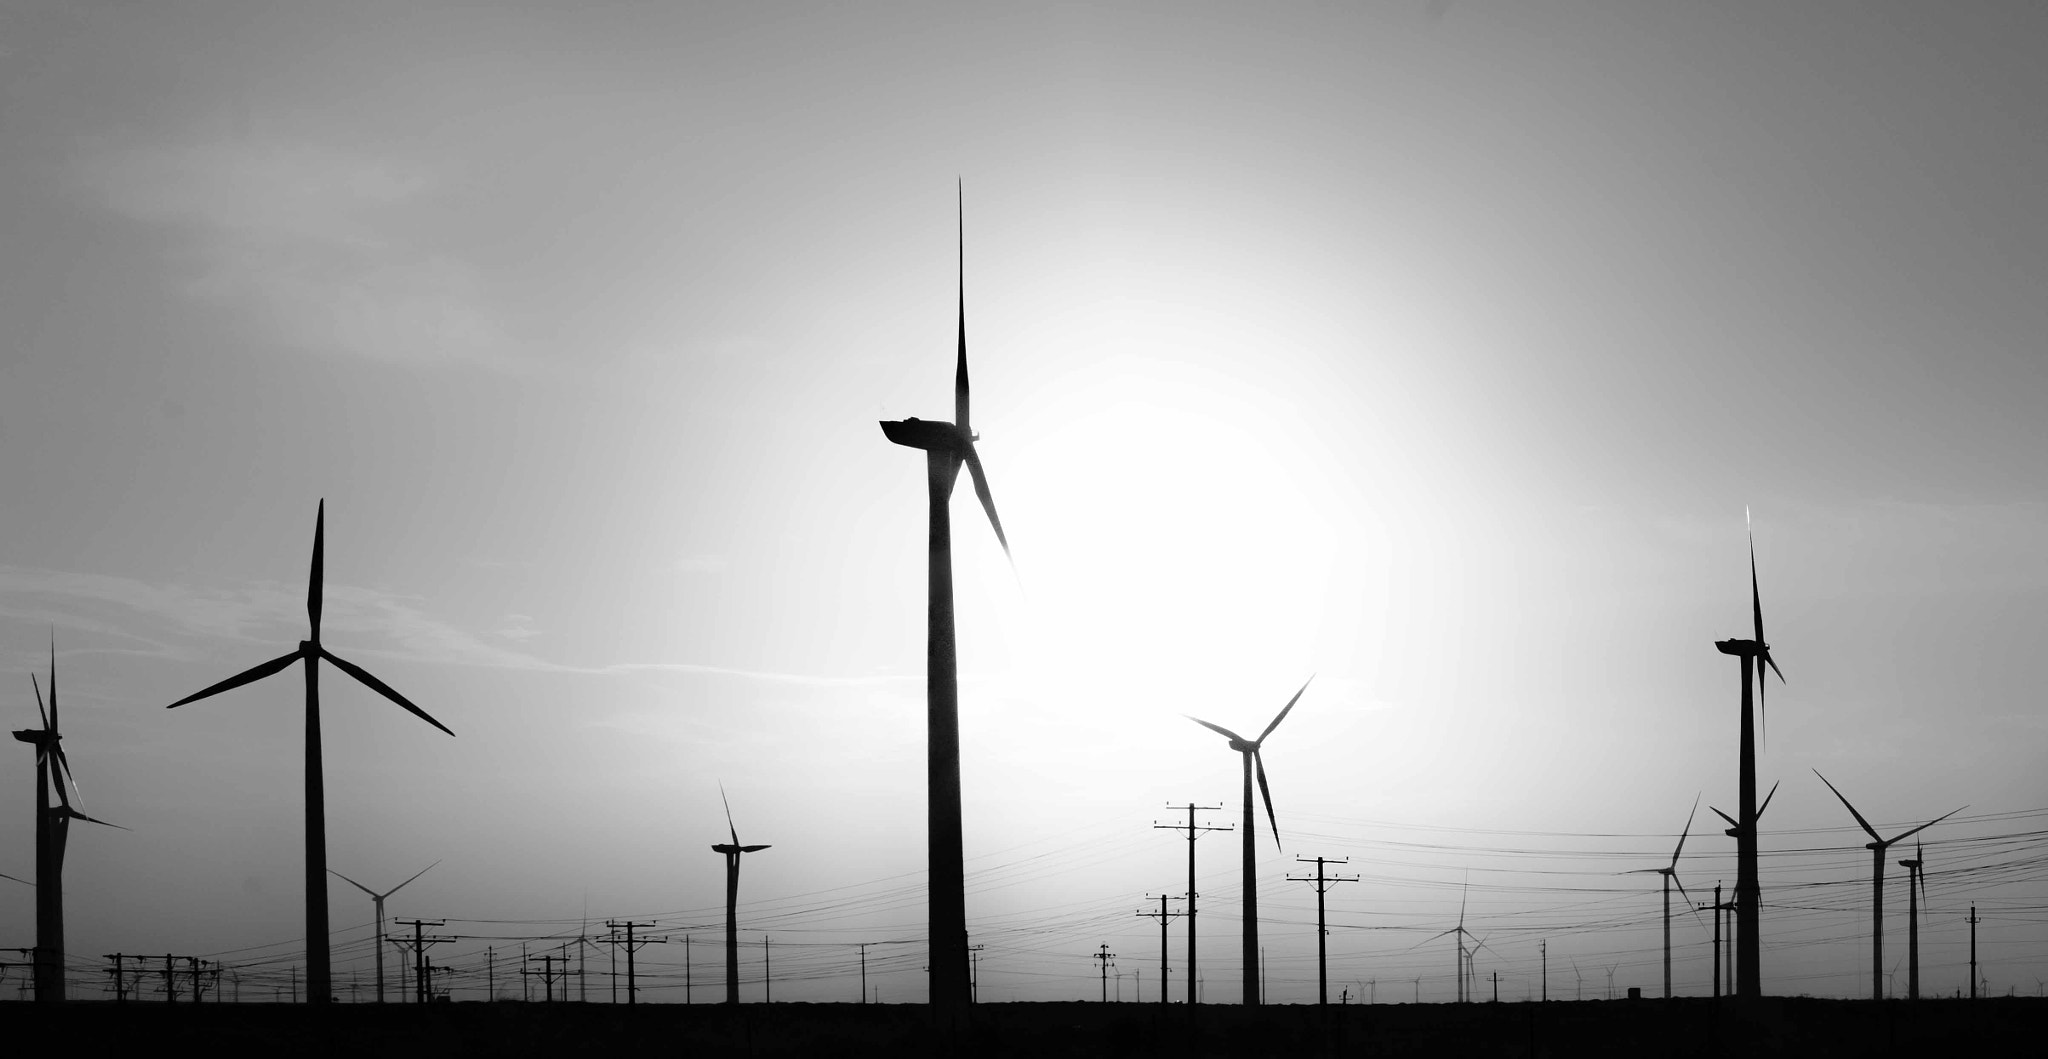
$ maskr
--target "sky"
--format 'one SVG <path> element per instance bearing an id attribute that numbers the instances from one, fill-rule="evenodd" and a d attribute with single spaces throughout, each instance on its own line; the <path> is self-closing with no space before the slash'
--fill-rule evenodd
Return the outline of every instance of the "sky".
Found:
<path id="1" fill-rule="evenodd" d="M 1923 989 L 1966 990 L 1969 906 L 1989 988 L 2039 991 L 2048 971 L 2048 724 L 2037 698 L 2048 677 L 2048 425 L 2045 9 L 2019 4 L 1806 3 L 934 4 L 0 2 L 0 670 L 10 727 L 28 727 L 54 633 L 66 745 L 84 811 L 127 828 L 74 827 L 64 876 L 72 977 L 93 996 L 108 952 L 175 952 L 224 962 L 247 1000 L 278 997 L 302 952 L 302 684 L 290 674 L 166 713 L 163 706 L 298 643 L 316 505 L 326 501 L 326 646 L 388 682 L 457 733 L 439 733 L 327 667 L 322 678 L 329 866 L 380 890 L 436 864 L 388 903 L 391 917 L 439 920 L 453 996 L 519 995 L 516 960 L 631 919 L 670 941 L 639 954 L 649 1002 L 716 997 L 727 795 L 746 857 L 739 895 L 745 999 L 760 1000 L 764 936 L 778 1000 L 857 1000 L 862 942 L 872 999 L 923 1000 L 925 526 L 922 461 L 881 437 L 877 420 L 950 416 L 962 209 L 974 423 L 1015 568 L 962 488 L 953 499 L 969 913 L 982 1001 L 1094 998 L 1105 944 L 1125 997 L 1158 995 L 1157 895 L 1188 889 L 1177 819 L 1241 827 L 1239 756 L 1185 714 L 1251 734 L 1314 677 L 1265 750 L 1280 836 L 1256 827 L 1268 997 L 1314 999 L 1316 897 L 1298 857 L 1347 858 L 1328 900 L 1331 992 L 1447 1001 L 1460 906 L 1506 999 L 1561 995 L 1661 985 L 1658 877 L 1687 826 L 1678 877 L 1695 900 L 1734 880 L 1734 848 L 1708 806 L 1734 812 L 1739 669 L 1712 641 L 1750 635 L 1745 510 L 1774 657 L 1758 775 L 1782 786 L 1763 823 L 1763 984 L 1769 993 L 1868 996 L 1871 888 L 1866 839 L 1816 769 L 1888 835 L 1967 805 L 1924 837 Z M 1240 833 L 1197 843 L 1201 989 L 1214 1002 L 1239 995 Z M 336 991 L 369 997 L 369 899 L 331 881 Z M 33 879 L 30 751 L 6 751 L 0 873 Z M 1672 922 L 1676 990 L 1711 991 L 1711 920 Z M 33 945 L 34 891 L 0 879 L 0 946 Z M 1885 964 L 1905 954 L 1904 871 L 1887 867 Z M 611 949 L 589 945 L 580 989 L 609 1000 Z"/>

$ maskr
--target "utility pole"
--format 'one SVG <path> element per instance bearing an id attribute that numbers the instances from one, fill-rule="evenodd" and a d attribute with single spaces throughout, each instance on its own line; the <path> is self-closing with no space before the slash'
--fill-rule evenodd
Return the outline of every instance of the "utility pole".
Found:
<path id="1" fill-rule="evenodd" d="M 494 947 L 487 947 L 487 1002 L 495 1002 L 496 998 L 495 991 L 495 974 Z"/>
<path id="2" fill-rule="evenodd" d="M 1157 912 L 1137 911 L 1136 916 L 1158 919 L 1161 930 L 1160 986 L 1162 1004 L 1169 1003 L 1170 997 L 1168 986 L 1170 971 L 1168 960 L 1168 927 L 1170 919 L 1190 913 L 1174 913 L 1168 911 L 1167 902 L 1174 899 L 1164 894 L 1156 896 L 1146 895 L 1145 900 L 1159 900 L 1161 909 Z"/>
<path id="3" fill-rule="evenodd" d="M 124 1003 L 128 998 L 126 972 L 123 964 L 126 959 L 144 959 L 141 957 L 122 953 L 108 954 L 102 957 L 114 962 L 114 967 L 110 972 L 114 977 L 117 1003 Z"/>
<path id="4" fill-rule="evenodd" d="M 969 948 L 971 967 L 969 1004 L 978 1004 L 978 955 L 986 946 L 982 944 L 971 944 Z"/>
<path id="5" fill-rule="evenodd" d="M 1547 1003 L 1547 939 L 1540 943 L 1542 971 L 1542 987 L 1540 997 L 1542 1002 Z"/>
<path id="6" fill-rule="evenodd" d="M 1973 1000 L 1978 999 L 1978 973 L 1976 933 L 1977 924 L 1981 921 L 1976 912 L 1974 904 L 1972 903 L 1967 921 L 1970 927 L 1970 996 Z"/>
<path id="7" fill-rule="evenodd" d="M 692 1003 L 692 972 L 690 946 L 691 936 L 686 934 L 685 939 L 685 971 L 686 1005 Z M 629 969 L 632 964 L 629 956 Z"/>
<path id="8" fill-rule="evenodd" d="M 860 1003 L 864 1005 L 868 1003 L 868 995 L 866 979 L 865 952 L 868 943 L 857 943 L 859 950 L 860 972 L 860 984 L 861 996 Z"/>
<path id="9" fill-rule="evenodd" d="M 539 960 L 543 966 L 541 970 L 535 971 L 530 968 L 522 968 L 522 974 L 536 975 L 542 978 L 545 991 L 545 1001 L 550 1003 L 554 1000 L 552 985 L 557 978 L 564 977 L 571 973 L 566 969 L 567 957 L 562 955 L 545 953 L 528 957 L 528 963 Z M 554 966 L 558 963 L 563 964 L 563 968 L 559 970 Z M 565 984 L 564 997 L 565 1002 L 567 989 Z"/>
<path id="10" fill-rule="evenodd" d="M 1099 952 L 1090 957 L 1099 961 L 1101 966 L 1101 999 L 1105 1004 L 1108 1000 L 1108 977 L 1107 973 L 1110 960 L 1114 958 L 1116 954 L 1108 952 L 1107 945 L 1102 944 Z"/>
<path id="11" fill-rule="evenodd" d="M 165 981 L 167 1003 L 175 1003 L 177 996 L 176 982 L 173 964 L 174 957 L 168 953 L 163 956 L 164 966 L 163 974 Z M 296 981 L 294 977 L 294 1003 L 296 1003 Z"/>
<path id="12" fill-rule="evenodd" d="M 1329 886 L 1346 881 L 1357 881 L 1357 876 L 1343 877 L 1329 877 L 1325 875 L 1325 865 L 1330 864 L 1348 864 L 1348 858 L 1332 860 L 1323 857 L 1309 858 L 1297 856 L 1297 861 L 1303 863 L 1315 863 L 1318 874 L 1312 879 L 1305 877 L 1288 877 L 1288 881 L 1312 882 L 1316 885 L 1318 926 L 1318 1005 L 1327 1007 L 1326 941 L 1327 935 L 1325 916 L 1325 894 Z M 1262 975 L 1263 979 L 1263 955 L 1262 951 Z"/>
<path id="13" fill-rule="evenodd" d="M 446 937 L 428 937 L 423 934 L 424 926 L 443 926 L 445 921 L 425 921 L 416 919 L 411 921 L 393 920 L 395 926 L 411 926 L 414 930 L 414 937 L 409 943 L 402 939 L 396 939 L 399 943 L 410 947 L 414 957 L 413 965 L 415 1002 L 423 1004 L 431 1002 L 431 983 L 425 969 L 425 952 L 428 946 L 454 940 Z"/>
<path id="14" fill-rule="evenodd" d="M 1492 1002 L 1497 1004 L 1499 1002 L 1498 993 L 1498 971 L 1492 972 Z"/>
<path id="15" fill-rule="evenodd" d="M 770 961 L 769 940 L 768 935 L 764 934 L 763 938 L 764 952 L 764 1002 L 772 1003 L 772 966 Z"/>
<path id="16" fill-rule="evenodd" d="M 635 928 L 650 927 L 655 923 L 616 922 L 607 920 L 606 925 L 614 933 L 602 940 L 614 946 L 624 945 L 627 953 L 628 1001 L 629 1005 L 637 1004 L 637 986 L 635 954 L 639 948 L 655 943 L 666 943 L 667 937 L 657 938 L 635 937 Z M 626 933 L 622 939 L 618 933 L 622 928 Z"/>
<path id="17" fill-rule="evenodd" d="M 1231 830 L 1233 825 L 1213 826 L 1195 824 L 1195 812 L 1220 810 L 1221 806 L 1199 806 L 1191 803 L 1184 807 L 1188 813 L 1188 822 L 1185 826 L 1178 824 L 1162 824 L 1155 822 L 1154 829 L 1186 830 L 1189 845 L 1188 858 L 1187 910 L 1184 914 L 1188 920 L 1188 952 L 1186 976 L 1188 984 L 1188 1003 L 1191 1009 L 1199 1002 L 1196 950 L 1197 924 L 1196 920 L 1195 857 L 1195 841 L 1202 832 Z M 1183 807 L 1169 805 L 1168 808 L 1178 809 Z"/>

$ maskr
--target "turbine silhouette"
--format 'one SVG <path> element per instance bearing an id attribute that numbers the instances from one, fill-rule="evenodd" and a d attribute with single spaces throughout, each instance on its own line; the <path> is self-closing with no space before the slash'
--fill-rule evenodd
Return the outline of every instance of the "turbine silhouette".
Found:
<path id="1" fill-rule="evenodd" d="M 376 1003 L 385 1003 L 384 946 L 385 941 L 384 922 L 384 900 L 438 864 L 437 861 L 384 893 L 378 893 L 337 871 L 328 869 L 333 874 L 361 890 L 372 898 L 375 918 L 375 939 Z"/>
<path id="2" fill-rule="evenodd" d="M 970 995 L 970 968 L 965 913 L 956 647 L 952 584 L 949 500 L 963 462 L 969 470 L 976 493 L 1007 557 L 1009 550 L 975 444 L 978 437 L 970 427 L 970 402 L 964 315 L 964 197 L 960 241 L 961 263 L 959 325 L 955 386 L 956 422 L 918 420 L 884 421 L 879 425 L 889 441 L 926 452 L 929 500 L 927 697 L 928 701 L 928 812 L 930 1004 L 953 1015 L 964 1011 Z"/>
<path id="3" fill-rule="evenodd" d="M 319 641 L 324 586 L 324 498 L 318 508 L 307 599 L 310 634 L 295 650 L 208 687 L 169 705 L 173 709 L 271 676 L 302 660 L 305 664 L 305 726 L 304 763 L 307 965 L 308 1002 L 322 1005 L 331 1001 L 323 780 L 319 704 L 318 668 L 322 659 L 414 715 L 453 737 L 453 732 L 370 673 L 328 651 Z"/>
<path id="4" fill-rule="evenodd" d="M 1756 570 L 1753 531 L 1749 533 L 1752 582 L 1753 640 L 1720 640 L 1714 645 L 1721 653 L 1738 656 L 1742 660 L 1738 803 L 1739 816 L 1735 824 L 1738 853 L 1738 877 L 1735 892 L 1738 946 L 1736 996 L 1749 997 L 1761 996 L 1758 906 L 1760 901 L 1755 790 L 1756 742 L 1751 709 L 1753 693 L 1761 715 L 1763 698 L 1762 685 L 1766 666 L 1784 680 L 1765 637 Z"/>
<path id="5" fill-rule="evenodd" d="M 1918 914 L 1919 906 L 1924 899 L 1924 850 L 1920 841 L 1916 839 L 1916 854 L 1914 858 L 1902 859 L 1899 864 L 1908 869 L 1909 911 L 1909 999 L 1915 1000 L 1919 999 L 1919 967 Z"/>
<path id="6" fill-rule="evenodd" d="M 1873 951 L 1872 955 L 1873 981 L 1873 999 L 1884 999 L 1884 972 L 1882 966 L 1883 923 L 1882 918 L 1883 896 L 1883 877 L 1885 853 L 1889 846 L 1961 811 L 1969 806 L 1961 807 L 1889 839 L 1882 838 L 1846 798 L 1815 769 L 1815 773 L 1848 809 L 1862 828 L 1874 841 L 1864 844 L 1873 854 Z"/>
<path id="7" fill-rule="evenodd" d="M 729 803 L 721 784 L 720 788 L 732 840 L 731 844 L 715 844 L 711 848 L 725 856 L 727 873 L 726 948 L 726 1003 L 735 1005 L 739 1003 L 738 950 L 736 915 L 737 892 L 741 858 L 743 854 L 769 849 L 770 845 L 740 845 L 730 812 Z"/>
<path id="8" fill-rule="evenodd" d="M 1273 831 L 1277 850 L 1281 848 L 1261 753 L 1263 743 L 1289 713 L 1313 679 L 1313 674 L 1274 718 L 1256 740 L 1246 740 L 1230 730 L 1210 722 L 1189 716 L 1190 720 L 1226 737 L 1231 748 L 1241 753 L 1243 764 L 1243 816 L 1245 823 L 1243 834 L 1243 954 L 1244 974 L 1243 1001 L 1246 1006 L 1260 1005 L 1257 920 L 1255 810 L 1252 794 L 1254 773 Z"/>
<path id="9" fill-rule="evenodd" d="M 1468 983 L 1467 970 L 1468 955 L 1465 945 L 1465 939 L 1472 936 L 1464 926 L 1467 899 L 1469 895 L 1469 882 L 1461 893 L 1460 913 L 1457 926 L 1417 943 L 1416 947 L 1445 936 L 1454 936 L 1456 947 L 1456 972 L 1454 982 L 1457 1001 L 1461 1003 L 1466 1000 Z M 1474 952 L 1478 948 L 1475 939 Z"/>
<path id="10" fill-rule="evenodd" d="M 1650 869 L 1639 869 L 1623 874 L 1656 873 L 1663 877 L 1663 996 L 1668 999 L 1671 995 L 1671 951 L 1669 893 L 1675 883 L 1690 907 L 1690 898 L 1675 873 L 1678 860 L 1689 833 L 1690 823 L 1694 820 L 1699 799 L 1697 795 L 1686 825 L 1668 866 Z"/>
<path id="11" fill-rule="evenodd" d="M 31 959 L 36 998 L 40 1002 L 59 1002 L 67 998 L 64 971 L 65 948 L 62 873 L 70 821 L 76 819 L 118 828 L 78 811 L 71 801 L 77 789 L 61 742 L 53 636 L 50 645 L 50 688 L 46 713 L 40 684 L 32 677 L 41 728 L 14 731 L 14 738 L 36 747 L 36 803 L 35 826 L 36 860 L 36 943 Z M 51 806 L 50 795 L 54 788 L 59 804 Z"/>

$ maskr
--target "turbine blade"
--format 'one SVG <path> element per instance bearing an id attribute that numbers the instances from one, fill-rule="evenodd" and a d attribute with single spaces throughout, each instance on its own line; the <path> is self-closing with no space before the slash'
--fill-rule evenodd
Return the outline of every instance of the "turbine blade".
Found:
<path id="1" fill-rule="evenodd" d="M 167 708 L 174 708 L 257 681 L 281 671 L 300 659 L 303 654 L 297 649 L 287 654 L 259 665 L 170 704 Z"/>
<path id="2" fill-rule="evenodd" d="M 770 844 L 759 844 L 757 845 L 749 845 L 740 847 L 740 853 L 749 853 L 772 848 Z"/>
<path id="3" fill-rule="evenodd" d="M 1280 843 L 1277 830 L 1277 822 L 1270 797 L 1270 793 L 1261 755 L 1255 748 L 1252 752 L 1259 789 L 1269 818 L 1269 824 L 1272 830 L 1277 849 L 1285 850 Z"/>
<path id="4" fill-rule="evenodd" d="M 1785 678 L 1781 670 L 1776 663 L 1773 657 L 1767 649 L 1761 652 L 1760 657 L 1763 663 L 1767 664 L 1770 670 L 1779 676 L 1781 683 L 1786 683 Z M 1761 685 L 1761 671 L 1759 674 L 1759 682 Z"/>
<path id="5" fill-rule="evenodd" d="M 1943 815 L 1901 834 L 1890 841 L 1895 842 L 1928 828 L 1967 808 L 1966 805 Z"/>
<path id="6" fill-rule="evenodd" d="M 1760 649 L 1767 642 L 1765 638 L 1754 550 L 1753 530 L 1749 535 L 1749 547 L 1752 578 L 1753 623 L 1754 638 Z"/>
<path id="7" fill-rule="evenodd" d="M 403 708 L 452 737 L 453 732 L 379 679 L 361 668 L 333 654 L 323 647 L 318 649 L 321 655 L 344 672 Z"/>
<path id="8" fill-rule="evenodd" d="M 1230 739 L 1242 742 L 1248 742 L 1237 734 L 1226 728 L 1189 715 L 1183 715 L 1198 724 L 1203 726 Z"/>
<path id="9" fill-rule="evenodd" d="M 1737 821 L 1718 809 L 1710 806 L 1710 810 L 1720 817 L 1732 827 L 1740 828 L 1740 824 Z"/>
<path id="10" fill-rule="evenodd" d="M 958 218 L 958 275 L 959 291 L 958 340 L 956 368 L 956 425 L 971 442 L 969 386 L 964 304 L 964 180 L 956 186 Z"/>
<path id="11" fill-rule="evenodd" d="M 324 563 L 324 498 L 321 498 L 316 516 L 316 532 L 310 569 L 307 605 L 312 641 L 318 642 L 323 601 Z"/>
<path id="12" fill-rule="evenodd" d="M 35 695 L 38 708 L 39 720 L 44 731 L 48 731 L 51 727 L 48 715 L 45 710 L 43 698 L 40 689 L 39 680 L 31 673 L 32 685 L 35 689 Z"/>
<path id="13" fill-rule="evenodd" d="M 729 800 L 723 789 L 722 782 L 719 784 L 722 802 L 728 819 L 729 829 L 732 839 L 732 844 L 735 848 L 740 845 L 730 811 Z"/>
<path id="14" fill-rule="evenodd" d="M 1699 910 L 1686 891 L 1683 885 L 1674 872 L 1671 877 L 1673 884 L 1677 886 L 1696 922 L 1703 930 L 1707 929 L 1699 914 Z"/>
<path id="15" fill-rule="evenodd" d="M 13 876 L 0 873 L 0 879 L 6 879 L 32 887 L 36 884 L 27 880 L 20 879 Z"/>
<path id="16" fill-rule="evenodd" d="M 1263 732 L 1256 742 L 1261 745 L 1266 737 L 1270 735 L 1284 719 L 1295 705 L 1314 677 L 1313 675 L 1309 678 L 1276 716 Z"/>
<path id="17" fill-rule="evenodd" d="M 1690 825 L 1696 815 L 1697 806 L 1701 795 L 1696 794 L 1696 799 L 1692 810 L 1689 814 L 1687 824 L 1675 849 L 1671 863 L 1672 867 L 1675 868 L 1684 844 L 1689 834 Z"/>
<path id="18" fill-rule="evenodd" d="M 1464 930 L 1463 925 L 1465 919 L 1466 905 L 1469 895 L 1469 877 L 1468 877 L 1461 892 L 1461 906 L 1458 927 L 1457 929 L 1462 932 Z"/>
<path id="19" fill-rule="evenodd" d="M 430 870 L 441 861 L 437 860 L 411 877 L 386 892 L 383 896 L 387 897 L 394 893 Z"/>
<path id="20" fill-rule="evenodd" d="M 131 830 L 127 828 L 90 816 L 66 805 L 58 810 L 65 818 L 82 820 L 122 830 Z"/>
<path id="21" fill-rule="evenodd" d="M 1015 565 L 995 507 L 985 473 L 971 440 L 965 444 L 964 458 L 971 476 L 976 494 L 988 517 L 1006 557 Z"/>
<path id="22" fill-rule="evenodd" d="M 1855 808 L 1824 776 L 1815 769 L 1815 773 L 1837 796 L 1848 809 L 1862 828 L 1876 841 L 1882 843 L 1884 841 Z"/>
<path id="23" fill-rule="evenodd" d="M 50 635 L 49 654 L 51 686 L 49 694 L 49 715 L 48 728 L 54 734 L 60 730 L 58 703 L 58 684 L 55 666 L 54 628 Z"/>
<path id="24" fill-rule="evenodd" d="M 329 872 L 354 886 L 374 899 L 378 899 L 380 896 L 362 884 L 330 868 Z"/>
<path id="25" fill-rule="evenodd" d="M 1775 783 L 1757 811 L 1756 815 L 1759 820 L 1768 806 L 1780 784 Z"/>

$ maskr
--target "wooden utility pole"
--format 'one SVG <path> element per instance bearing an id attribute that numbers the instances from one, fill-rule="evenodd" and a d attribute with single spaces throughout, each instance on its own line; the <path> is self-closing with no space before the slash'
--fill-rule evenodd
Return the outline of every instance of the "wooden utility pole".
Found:
<path id="1" fill-rule="evenodd" d="M 391 939 L 411 949 L 413 955 L 414 1001 L 422 1004 L 431 1003 L 431 980 L 425 969 L 425 952 L 428 946 L 454 940 L 446 937 L 428 937 L 423 934 L 424 927 L 429 925 L 436 926 L 444 925 L 444 921 L 425 921 L 416 920 L 393 920 L 396 926 L 410 926 L 414 928 L 414 936 L 409 942 L 404 939 Z"/>
<path id="2" fill-rule="evenodd" d="M 1203 831 L 1230 831 L 1233 825 L 1212 826 L 1195 824 L 1195 812 L 1220 810 L 1221 806 L 1204 807 L 1191 803 L 1184 807 L 1188 813 L 1188 823 L 1184 825 L 1154 823 L 1154 829 L 1186 830 L 1188 844 L 1188 875 L 1185 916 L 1188 920 L 1188 949 L 1186 974 L 1187 984 L 1187 1002 L 1191 1009 L 1199 1003 L 1197 965 L 1197 938 L 1195 872 L 1195 841 Z M 1184 808 L 1170 805 L 1167 808 Z"/>
<path id="3" fill-rule="evenodd" d="M 1358 876 L 1342 877 L 1330 877 L 1325 874 L 1326 864 L 1348 864 L 1348 858 L 1332 860 L 1323 857 L 1309 858 L 1297 856 L 1297 862 L 1316 864 L 1317 874 L 1314 878 L 1300 877 L 1288 877 L 1288 881 L 1312 882 L 1316 885 L 1318 925 L 1318 1005 L 1327 1007 L 1327 987 L 1326 948 L 1327 932 L 1325 916 L 1325 894 L 1329 886 L 1346 881 L 1357 881 Z"/>
<path id="4" fill-rule="evenodd" d="M 1158 919 L 1161 929 L 1160 981 L 1161 995 L 1160 1001 L 1163 1005 L 1169 1002 L 1170 996 L 1168 987 L 1170 971 L 1168 959 L 1168 926 L 1171 919 L 1188 913 L 1168 912 L 1167 901 L 1176 899 L 1163 894 L 1158 896 L 1146 895 L 1146 900 L 1158 900 L 1160 904 L 1159 912 L 1137 911 L 1137 916 Z"/>
<path id="5" fill-rule="evenodd" d="M 1105 1004 L 1108 1000 L 1108 978 L 1107 971 L 1110 960 L 1114 958 L 1116 954 L 1108 952 L 1107 945 L 1102 944 L 1098 953 L 1090 957 L 1098 960 L 1101 966 L 1101 999 Z"/>
<path id="6" fill-rule="evenodd" d="M 656 943 L 666 943 L 667 937 L 656 938 L 636 937 L 634 932 L 637 928 L 654 926 L 653 922 L 643 923 L 607 921 L 606 926 L 614 932 L 602 941 L 615 946 L 623 945 L 627 951 L 628 1005 L 637 1004 L 637 986 L 635 954 L 639 948 Z M 619 934 L 620 929 L 625 931 L 623 939 Z"/>
<path id="7" fill-rule="evenodd" d="M 1977 955 L 1977 924 L 1981 921 L 1976 912 L 1974 904 L 1972 903 L 1967 921 L 1970 927 L 1970 996 L 1973 1000 L 1978 998 L 1979 985 Z"/>

